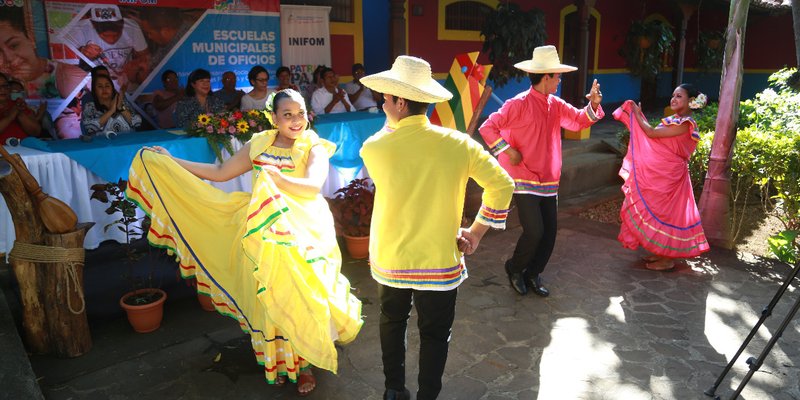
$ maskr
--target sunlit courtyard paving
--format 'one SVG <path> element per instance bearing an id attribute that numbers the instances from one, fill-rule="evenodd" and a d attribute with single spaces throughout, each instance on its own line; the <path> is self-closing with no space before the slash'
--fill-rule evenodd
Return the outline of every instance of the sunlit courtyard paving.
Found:
<path id="1" fill-rule="evenodd" d="M 509 288 L 501 263 L 512 251 L 521 228 L 491 233 L 483 241 L 478 252 L 467 260 L 470 277 L 461 287 L 441 399 L 701 399 L 748 334 L 790 270 L 787 266 L 717 249 L 703 257 L 680 264 L 673 272 L 647 271 L 639 260 L 641 254 L 623 249 L 616 241 L 616 227 L 562 214 L 556 250 L 543 276 L 551 297 L 519 296 Z M 203 312 L 188 298 L 166 306 L 164 326 L 153 334 L 133 334 L 123 320 L 93 326 L 94 350 L 72 361 L 33 356 L 33 365 L 47 399 L 105 398 L 214 399 L 276 399 L 297 397 L 294 385 L 276 388 L 266 384 L 246 338 L 229 318 Z M 378 336 L 376 289 L 364 262 L 347 262 L 345 269 L 364 304 L 365 324 L 357 340 L 340 350 L 338 375 L 318 371 L 318 386 L 309 399 L 381 399 L 383 384 Z M 742 399 L 800 399 L 799 324 L 793 320 L 742 393 Z M 727 399 L 747 372 L 746 358 L 759 355 L 799 294 L 791 287 L 716 392 Z M 413 315 L 408 336 L 407 381 L 412 393 L 416 390 L 418 336 Z"/>

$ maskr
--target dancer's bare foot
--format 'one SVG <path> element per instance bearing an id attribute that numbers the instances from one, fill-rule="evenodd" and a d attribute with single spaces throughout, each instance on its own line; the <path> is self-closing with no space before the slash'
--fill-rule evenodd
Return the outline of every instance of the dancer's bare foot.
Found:
<path id="1" fill-rule="evenodd" d="M 649 255 L 642 256 L 641 259 L 643 261 L 646 263 L 652 263 L 657 261 L 661 258 L 659 256 L 652 254 L 647 254 Z"/>
<path id="2" fill-rule="evenodd" d="M 287 376 L 285 375 L 278 375 L 276 378 L 274 385 L 278 387 L 282 387 L 286 382 L 287 380 Z"/>
<path id="3" fill-rule="evenodd" d="M 672 269 L 675 266 L 674 259 L 668 258 L 661 258 L 658 260 L 653 262 L 649 262 L 645 265 L 647 269 L 657 271 L 663 271 Z"/>
<path id="4" fill-rule="evenodd" d="M 297 383 L 297 390 L 299 396 L 306 396 L 314 390 L 316 386 L 316 381 L 310 368 L 300 372 Z"/>

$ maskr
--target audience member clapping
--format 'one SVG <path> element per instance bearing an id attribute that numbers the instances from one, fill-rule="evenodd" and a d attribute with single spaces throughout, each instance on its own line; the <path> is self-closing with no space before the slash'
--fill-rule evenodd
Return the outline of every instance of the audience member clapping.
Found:
<path id="1" fill-rule="evenodd" d="M 324 86 L 316 90 L 313 95 L 311 103 L 314 113 L 318 115 L 325 114 L 338 113 L 354 111 L 354 108 L 350 102 L 347 94 L 343 89 L 338 87 L 338 76 L 333 69 L 325 69 L 321 74 L 322 79 Z"/>
<path id="2" fill-rule="evenodd" d="M 124 93 L 117 92 L 110 77 L 103 75 L 96 75 L 92 81 L 93 100 L 84 104 L 81 113 L 81 128 L 88 135 L 107 134 L 111 132 L 117 133 L 134 131 L 142 124 L 142 118 L 132 108 L 125 98 Z"/>

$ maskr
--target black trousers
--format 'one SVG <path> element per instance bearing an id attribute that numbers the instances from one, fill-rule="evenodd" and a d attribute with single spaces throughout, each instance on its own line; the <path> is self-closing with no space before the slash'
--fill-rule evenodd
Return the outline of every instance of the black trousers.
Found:
<path id="1" fill-rule="evenodd" d="M 515 273 L 524 272 L 526 276 L 535 276 L 543 272 L 554 248 L 557 230 L 557 196 L 547 197 L 528 194 L 513 194 L 518 211 L 519 217 L 523 232 L 518 241 L 512 258 L 508 261 L 509 269 Z"/>
<path id="2" fill-rule="evenodd" d="M 446 291 L 431 291 L 395 288 L 379 284 L 378 293 L 381 308 L 380 323 L 380 335 L 385 383 L 385 388 L 402 392 L 405 388 L 405 363 L 407 324 L 413 301 L 418 315 L 418 327 L 420 334 L 420 350 L 417 400 L 436 399 L 442 387 L 441 381 L 447 358 L 452 325 L 454 320 L 457 289 Z"/>

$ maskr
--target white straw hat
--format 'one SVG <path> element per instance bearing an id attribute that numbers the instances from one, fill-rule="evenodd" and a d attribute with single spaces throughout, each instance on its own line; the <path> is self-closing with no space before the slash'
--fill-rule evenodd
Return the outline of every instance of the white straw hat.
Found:
<path id="1" fill-rule="evenodd" d="M 397 57 L 390 70 L 362 77 L 359 81 L 369 88 L 378 92 L 397 96 L 409 100 L 425 103 L 437 103 L 451 99 L 453 95 L 435 80 L 432 77 L 430 64 L 424 60 L 416 57 L 402 55 Z"/>
<path id="2" fill-rule="evenodd" d="M 515 68 L 531 73 L 556 73 L 571 72 L 577 70 L 577 67 L 561 64 L 556 48 L 551 45 L 537 47 L 533 50 L 532 59 L 520 62 L 515 64 Z"/>

